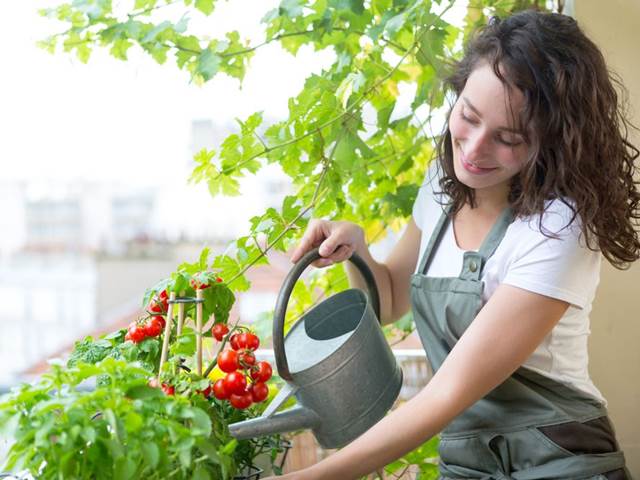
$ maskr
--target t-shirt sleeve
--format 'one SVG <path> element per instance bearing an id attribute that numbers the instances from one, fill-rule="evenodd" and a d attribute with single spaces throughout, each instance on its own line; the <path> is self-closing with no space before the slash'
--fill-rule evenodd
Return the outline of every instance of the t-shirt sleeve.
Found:
<path id="1" fill-rule="evenodd" d="M 601 261 L 600 252 L 595 252 L 587 248 L 584 241 L 580 236 L 580 229 L 575 223 L 561 231 L 550 229 L 558 234 L 558 238 L 550 238 L 542 234 L 538 229 L 530 230 L 531 235 L 523 236 L 515 257 L 508 267 L 503 282 L 529 291 L 565 301 L 579 308 L 584 308 L 591 302 L 599 280 Z"/>

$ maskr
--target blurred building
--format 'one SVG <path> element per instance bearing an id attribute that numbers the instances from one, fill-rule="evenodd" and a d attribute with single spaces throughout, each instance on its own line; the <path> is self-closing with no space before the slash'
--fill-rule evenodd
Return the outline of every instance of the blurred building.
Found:
<path id="1" fill-rule="evenodd" d="M 267 166 L 258 175 L 242 180 L 242 196 L 211 198 L 205 185 L 188 185 L 187 180 L 193 165 L 191 159 L 182 169 L 181 177 L 150 185 L 120 182 L 26 180 L 0 183 L 0 233 L 0 350 L 0 380 L 27 370 L 40 370 L 43 360 L 66 350 L 83 335 L 103 333 L 127 324 L 137 315 L 145 290 L 172 272 L 182 262 L 196 260 L 203 246 L 210 246 L 214 254 L 222 253 L 232 240 L 248 232 L 250 217 L 263 213 L 266 208 L 279 206 L 290 188 L 287 177 L 275 166 Z M 288 267 L 287 260 L 275 261 L 281 265 L 255 272 L 255 287 L 238 297 L 235 313 L 248 321 L 274 306 L 277 291 Z M 237 126 L 218 125 L 209 120 L 193 120 L 188 158 L 203 148 L 214 148 Z"/>

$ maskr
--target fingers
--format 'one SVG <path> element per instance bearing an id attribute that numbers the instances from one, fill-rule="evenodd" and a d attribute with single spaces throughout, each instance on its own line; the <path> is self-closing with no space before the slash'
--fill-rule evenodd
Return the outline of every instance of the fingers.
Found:
<path id="1" fill-rule="evenodd" d="M 293 252 L 291 258 L 291 262 L 296 263 L 310 250 L 317 247 L 321 258 L 311 263 L 319 268 L 341 262 L 349 258 L 355 250 L 355 246 L 360 236 L 358 233 L 359 229 L 356 225 L 349 222 L 339 222 L 313 219 L 315 220 L 310 221 L 307 229 L 300 242 Z"/>
<path id="2" fill-rule="evenodd" d="M 325 238 L 322 232 L 321 223 L 322 221 L 314 219 L 309 222 L 308 227 L 298 245 L 294 250 L 291 257 L 291 261 L 295 263 L 306 253 L 313 248 L 317 247 Z"/>
<path id="3" fill-rule="evenodd" d="M 354 251 L 354 247 L 347 245 L 340 245 L 335 251 L 327 257 L 319 259 L 312 263 L 315 267 L 320 268 L 326 267 L 334 264 L 342 262 L 350 258 Z"/>

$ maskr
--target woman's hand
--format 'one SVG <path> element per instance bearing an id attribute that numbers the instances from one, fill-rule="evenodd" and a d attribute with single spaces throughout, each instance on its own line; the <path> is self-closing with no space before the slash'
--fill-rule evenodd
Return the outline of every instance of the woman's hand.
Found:
<path id="1" fill-rule="evenodd" d="M 309 469 L 305 469 L 290 473 L 280 476 L 273 476 L 267 477 L 263 480 L 319 480 L 318 477 L 313 474 Z"/>
<path id="2" fill-rule="evenodd" d="M 317 260 L 312 264 L 316 267 L 324 267 L 347 260 L 356 251 L 367 250 L 363 229 L 354 223 L 343 221 L 333 221 L 313 219 L 309 223 L 307 229 L 300 242 L 293 252 L 290 260 L 295 264 L 305 254 L 313 248 L 319 247 L 319 253 L 323 258 Z"/>

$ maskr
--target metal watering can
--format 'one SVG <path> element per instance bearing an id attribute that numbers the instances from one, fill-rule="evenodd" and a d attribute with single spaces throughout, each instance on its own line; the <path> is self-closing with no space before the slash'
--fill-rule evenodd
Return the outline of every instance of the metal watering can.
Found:
<path id="1" fill-rule="evenodd" d="M 367 284 L 370 300 L 361 289 L 347 289 L 327 299 L 304 314 L 284 338 L 284 325 L 287 306 L 293 288 L 300 275 L 311 263 L 321 257 L 317 248 L 308 253 L 295 264 L 285 279 L 278 296 L 273 323 L 273 344 L 278 375 L 287 382 L 266 409 L 261 417 L 229 425 L 230 434 L 238 440 L 310 428 L 321 446 L 328 449 L 342 447 L 361 435 L 383 417 L 397 398 L 402 384 L 402 373 L 384 336 L 378 320 L 380 308 L 379 295 L 373 274 L 365 262 L 354 253 L 350 260 L 361 272 Z M 291 395 L 295 395 L 298 405 L 282 412 L 275 412 Z"/>

